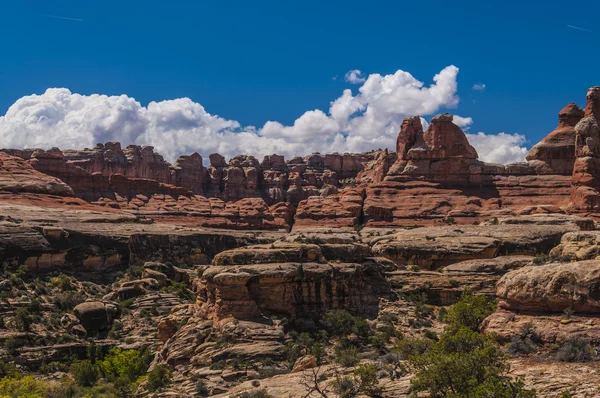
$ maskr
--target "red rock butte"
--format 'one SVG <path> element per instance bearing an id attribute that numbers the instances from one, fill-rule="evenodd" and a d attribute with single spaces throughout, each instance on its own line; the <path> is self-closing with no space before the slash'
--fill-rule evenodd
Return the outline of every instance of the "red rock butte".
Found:
<path id="1" fill-rule="evenodd" d="M 266 229 L 369 226 L 376 227 L 430 225 L 441 223 L 473 224 L 501 217 L 539 213 L 575 214 L 598 218 L 600 179 L 600 130 L 597 120 L 600 114 L 600 86 L 588 89 L 586 106 L 584 111 L 572 102 L 558 113 L 558 127 L 531 149 L 525 162 L 503 165 L 482 162 L 450 114 L 436 115 L 425 132 L 419 116 L 405 118 L 399 132 L 395 153 L 385 150 L 359 154 L 313 154 L 288 160 L 278 155 L 265 156 L 261 163 L 250 155 L 238 155 L 228 161 L 219 154 L 211 154 L 208 168 L 198 153 L 180 157 L 172 166 L 150 146 L 128 146 L 123 149 L 119 143 L 111 142 L 80 150 L 40 149 L 4 149 L 0 151 L 0 197 L 4 203 L 38 204 L 47 207 L 85 209 L 145 217 L 159 223 L 238 229 Z"/>

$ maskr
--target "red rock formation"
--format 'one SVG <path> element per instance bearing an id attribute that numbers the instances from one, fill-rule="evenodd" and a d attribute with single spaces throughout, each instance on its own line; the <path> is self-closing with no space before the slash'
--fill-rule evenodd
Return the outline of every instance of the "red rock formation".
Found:
<path id="1" fill-rule="evenodd" d="M 527 162 L 504 165 L 488 164 L 477 160 L 477 153 L 449 114 L 435 116 L 425 132 L 419 116 L 404 119 L 397 141 L 397 153 L 378 151 L 362 154 L 314 154 L 289 160 L 277 155 L 266 156 L 262 162 L 251 156 L 236 156 L 228 162 L 219 154 L 210 154 L 210 166 L 204 167 L 201 155 L 181 156 L 173 167 L 150 147 L 129 146 L 123 151 L 118 143 L 98 144 L 94 149 L 74 150 L 2 150 L 22 159 L 35 170 L 60 179 L 70 186 L 78 197 L 92 203 L 159 218 L 189 217 L 200 225 L 228 227 L 238 225 L 261 228 L 290 227 L 292 223 L 301 228 L 321 225 L 350 227 L 355 225 L 384 226 L 429 225 L 438 222 L 474 223 L 512 215 L 558 212 L 590 213 L 593 218 L 600 199 L 600 128 L 595 116 L 600 108 L 600 86 L 589 89 L 585 112 L 572 103 L 559 112 L 559 126 L 529 152 Z"/>
<path id="2" fill-rule="evenodd" d="M 0 151 L 0 191 L 21 192 L 56 195 L 67 196 L 73 196 L 73 190 L 61 180 L 35 170 L 28 162 L 19 157 L 9 155 Z"/>
<path id="3" fill-rule="evenodd" d="M 571 202 L 572 208 L 577 210 L 592 211 L 596 209 L 600 203 L 600 130 L 597 117 L 600 117 L 600 87 L 593 87 L 588 90 L 587 97 L 587 103 L 585 111 L 585 116 L 575 127 L 576 136 L 575 141 L 575 154 L 576 158 L 573 170 L 572 179 L 572 187 Z"/>
<path id="4" fill-rule="evenodd" d="M 595 117 L 597 120 L 600 116 L 600 86 L 594 86 L 589 89 L 586 96 L 586 107 L 584 111 L 586 117 L 591 116 Z"/>
<path id="5" fill-rule="evenodd" d="M 579 108 L 575 103 L 570 103 L 559 112 L 559 122 L 558 127 L 554 130 L 540 142 L 531 148 L 526 158 L 529 161 L 537 160 L 546 163 L 557 174 L 571 174 L 573 171 L 573 165 L 575 161 L 575 126 L 584 117 L 584 111 Z"/>

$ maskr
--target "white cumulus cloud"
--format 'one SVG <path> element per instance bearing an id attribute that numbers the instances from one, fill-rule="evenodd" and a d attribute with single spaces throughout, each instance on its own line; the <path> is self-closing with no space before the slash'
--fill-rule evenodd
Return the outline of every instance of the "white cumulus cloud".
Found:
<path id="1" fill-rule="evenodd" d="M 354 84 L 359 84 L 365 82 L 366 80 L 361 71 L 357 69 L 353 70 L 351 70 L 346 73 L 344 77 L 347 82 Z"/>
<path id="2" fill-rule="evenodd" d="M 119 141 L 125 146 L 130 144 L 151 145 L 169 161 L 174 161 L 179 155 L 199 152 L 206 160 L 209 154 L 217 152 L 227 157 L 249 153 L 261 159 L 263 155 L 278 153 L 288 158 L 318 151 L 322 153 L 341 152 L 362 152 L 379 148 L 395 149 L 395 142 L 403 117 L 416 115 L 429 116 L 439 112 L 441 108 L 453 108 L 458 104 L 457 81 L 458 68 L 449 65 L 433 77 L 433 83 L 428 85 L 416 79 L 410 73 L 400 70 L 390 75 L 370 74 L 356 92 L 346 88 L 337 99 L 331 102 L 328 110 L 310 110 L 301 115 L 289 126 L 276 121 L 268 121 L 262 127 L 244 126 L 235 120 L 230 120 L 211 114 L 200 104 L 186 98 L 149 103 L 146 107 L 129 96 L 83 95 L 70 92 L 67 88 L 52 88 L 40 95 L 25 96 L 15 102 L 0 119 L 0 147 L 13 148 L 47 148 L 55 146 L 65 149 L 91 147 L 100 142 Z M 482 149 L 486 145 L 480 134 L 468 135 L 484 160 L 494 161 L 511 160 L 518 158 L 524 141 L 509 135 L 482 135 L 497 143 L 489 145 L 489 151 Z M 465 128 L 472 124 L 472 118 L 455 116 L 454 122 Z M 502 150 L 513 155 L 501 157 Z"/>
<path id="3" fill-rule="evenodd" d="M 484 91 L 486 87 L 486 84 L 474 84 L 472 87 L 473 90 L 478 91 Z"/>
<path id="4" fill-rule="evenodd" d="M 518 134 L 508 134 L 504 133 L 494 134 L 486 134 L 481 131 L 476 134 L 466 134 L 469 141 L 473 147 L 477 150 L 480 160 L 491 163 L 506 164 L 524 161 L 528 151 L 524 144 L 527 142 L 525 136 Z"/>

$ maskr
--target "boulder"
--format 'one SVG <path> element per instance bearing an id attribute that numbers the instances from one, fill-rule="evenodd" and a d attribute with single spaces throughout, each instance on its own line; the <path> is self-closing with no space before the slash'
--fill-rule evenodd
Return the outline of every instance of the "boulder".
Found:
<path id="1" fill-rule="evenodd" d="M 311 355 L 307 355 L 297 359 L 294 363 L 293 367 L 292 368 L 291 373 L 295 373 L 304 371 L 305 370 L 317 367 L 317 358 Z"/>
<path id="2" fill-rule="evenodd" d="M 504 309 L 542 312 L 561 312 L 568 308 L 576 312 L 587 313 L 600 313 L 600 262 L 596 260 L 583 261 L 562 263 L 553 263 L 539 266 L 525 267 L 505 274 L 499 281 L 496 287 L 496 295 L 500 301 L 500 306 Z"/>
<path id="3" fill-rule="evenodd" d="M 118 305 L 109 302 L 93 301 L 85 302 L 78 305 L 73 309 L 74 314 L 79 320 L 81 324 L 88 332 L 108 329 L 111 325 L 113 320 L 118 314 Z"/>
<path id="4" fill-rule="evenodd" d="M 549 256 L 559 258 L 570 258 L 576 260 L 598 259 L 600 255 L 600 231 L 580 231 L 567 233 L 562 237 L 559 245 L 552 249 Z"/>

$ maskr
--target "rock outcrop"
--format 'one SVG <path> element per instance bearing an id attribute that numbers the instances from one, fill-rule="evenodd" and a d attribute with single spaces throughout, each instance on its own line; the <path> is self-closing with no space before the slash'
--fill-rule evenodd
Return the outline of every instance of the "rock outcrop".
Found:
<path id="1" fill-rule="evenodd" d="M 600 313 L 600 262 L 593 260 L 576 262 L 554 263 L 539 266 L 525 267 L 508 273 L 501 278 L 496 287 L 496 295 L 500 301 L 499 306 L 505 309 L 540 312 L 561 312 L 567 309 L 580 313 Z"/>
<path id="2" fill-rule="evenodd" d="M 547 253 L 560 242 L 562 235 L 571 231 L 578 231 L 578 227 L 569 224 L 560 226 L 546 225 L 522 225 L 517 228 L 511 225 L 453 226 L 426 227 L 399 231 L 395 233 L 371 239 L 372 250 L 375 255 L 382 256 L 390 259 L 399 265 L 416 265 L 425 269 L 435 269 L 468 260 L 491 259 L 500 255 L 533 255 L 539 253 Z"/>
<path id="3" fill-rule="evenodd" d="M 287 319 L 303 327 L 313 324 L 314 319 L 329 309 L 341 308 L 370 317 L 377 313 L 380 298 L 391 296 L 390 287 L 377 264 L 370 262 L 362 264 L 333 263 L 329 264 L 309 263 L 276 263 L 249 265 L 221 266 L 212 266 L 204 271 L 199 291 L 199 297 L 202 313 L 207 317 L 213 319 L 223 319 L 231 316 L 238 319 L 257 319 L 274 316 Z"/>
<path id="4" fill-rule="evenodd" d="M 600 128 L 596 119 L 600 105 L 600 87 L 589 89 L 585 111 L 571 103 L 559 112 L 559 126 L 531 150 L 525 162 L 503 165 L 485 163 L 477 159 L 478 155 L 459 126 L 453 123 L 453 115 L 446 114 L 434 116 L 425 132 L 420 116 L 405 118 L 397 139 L 395 154 L 382 150 L 359 154 L 313 154 L 288 160 L 278 155 L 265 156 L 261 162 L 251 155 L 240 155 L 227 160 L 219 154 L 210 154 L 207 167 L 198 153 L 180 157 L 172 166 L 150 146 L 131 145 L 123 149 L 119 143 L 110 142 L 81 150 L 2 149 L 4 159 L 13 159 L 11 167 L 26 170 L 31 182 L 26 189 L 16 179 L 25 177 L 0 170 L 0 187 L 5 191 L 73 195 L 89 203 L 115 209 L 169 223 L 180 222 L 214 228 L 279 229 L 327 227 L 409 227 L 432 225 L 437 223 L 474 224 L 508 217 L 535 214 L 575 214 L 596 217 L 600 186 Z M 31 183 L 34 170 L 45 182 Z M 59 179 L 50 180 L 39 173 Z"/>
<path id="5" fill-rule="evenodd" d="M 529 161 L 538 161 L 545 162 L 556 174 L 567 175 L 572 174 L 575 160 L 575 140 L 576 134 L 575 127 L 580 120 L 584 117 L 584 111 L 574 103 L 570 103 L 558 113 L 559 123 L 556 129 L 554 130 L 540 142 L 532 147 L 526 158 Z"/>
<path id="6" fill-rule="evenodd" d="M 67 196 L 73 196 L 74 193 L 71 187 L 59 179 L 50 176 L 36 170 L 27 162 L 21 158 L 0 152 L 0 190 L 18 193 L 22 192 L 38 194 L 45 194 Z"/>
<path id="7" fill-rule="evenodd" d="M 575 141 L 575 153 L 576 159 L 574 165 L 572 177 L 572 185 L 573 189 L 571 197 L 572 207 L 578 210 L 594 211 L 600 203 L 600 128 L 598 122 L 600 102 L 600 87 L 593 87 L 588 91 L 587 98 L 587 105 L 585 111 L 585 116 L 575 127 L 576 136 Z"/>

